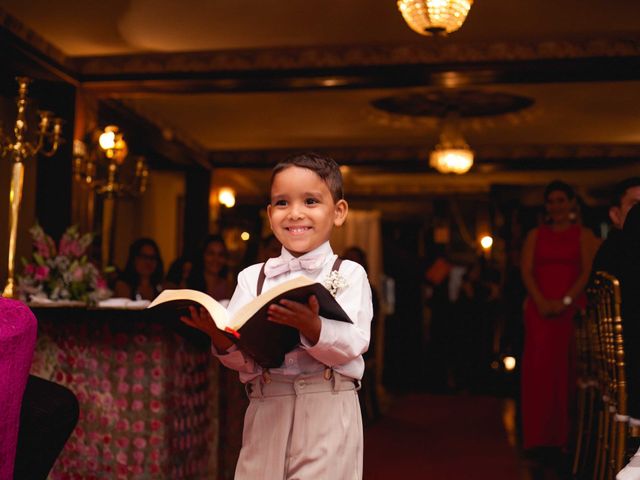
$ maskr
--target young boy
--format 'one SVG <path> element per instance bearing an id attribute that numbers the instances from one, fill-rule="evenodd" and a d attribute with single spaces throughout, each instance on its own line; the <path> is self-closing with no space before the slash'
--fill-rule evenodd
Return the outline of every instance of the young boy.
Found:
<path id="1" fill-rule="evenodd" d="M 304 275 L 323 284 L 330 278 L 334 278 L 335 297 L 354 324 L 349 324 L 320 317 L 317 299 L 312 296 L 306 304 L 284 300 L 269 307 L 269 320 L 294 327 L 300 331 L 300 344 L 287 354 L 280 368 L 264 370 L 219 332 L 203 310 L 191 310 L 191 318 L 182 318 L 187 323 L 206 331 L 212 338 L 214 353 L 224 365 L 240 372 L 240 380 L 245 383 L 251 401 L 245 416 L 242 447 L 235 474 L 235 480 L 282 479 L 346 480 L 362 478 L 363 443 L 361 414 L 356 390 L 364 370 L 363 353 L 368 349 L 372 314 L 371 289 L 365 271 L 359 264 L 346 260 L 340 264 L 329 243 L 332 228 L 344 224 L 349 207 L 343 197 L 341 172 L 334 160 L 311 154 L 286 159 L 273 169 L 271 181 L 271 200 L 267 210 L 272 231 L 283 246 L 280 256 L 247 268 L 239 274 L 237 287 L 227 309 L 231 315 L 258 294 L 298 275 Z"/>

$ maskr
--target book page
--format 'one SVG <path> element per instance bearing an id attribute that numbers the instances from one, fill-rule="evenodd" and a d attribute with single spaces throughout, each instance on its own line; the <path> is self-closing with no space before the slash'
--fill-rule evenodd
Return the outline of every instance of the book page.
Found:
<path id="1" fill-rule="evenodd" d="M 229 325 L 228 314 L 224 306 L 205 293 L 196 290 L 188 289 L 169 289 L 161 292 L 147 308 L 152 308 L 170 302 L 178 307 L 187 306 L 187 304 L 199 304 L 207 310 L 213 319 L 218 329 L 223 330 Z"/>
<path id="2" fill-rule="evenodd" d="M 237 330 L 263 306 L 268 303 L 276 297 L 286 292 L 295 288 L 311 285 L 317 282 L 305 276 L 297 276 L 264 292 L 250 302 L 239 309 L 229 323 L 229 326 L 235 330 Z"/>

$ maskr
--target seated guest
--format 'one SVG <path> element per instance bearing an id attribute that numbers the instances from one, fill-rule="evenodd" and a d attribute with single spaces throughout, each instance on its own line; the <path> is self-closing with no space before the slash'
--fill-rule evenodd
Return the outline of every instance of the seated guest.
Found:
<path id="1" fill-rule="evenodd" d="M 141 238 L 132 243 L 129 250 L 129 254 L 126 266 L 116 282 L 114 289 L 114 296 L 128 298 L 134 300 L 152 300 L 158 295 L 162 288 L 161 283 L 163 279 L 163 265 L 159 249 L 155 241 L 149 238 Z"/>
<path id="2" fill-rule="evenodd" d="M 21 407 L 14 473 L 14 480 L 45 480 L 77 423 L 79 415 L 79 406 L 75 394 L 65 387 L 38 377 L 30 375 L 27 381 Z"/>
<path id="3" fill-rule="evenodd" d="M 163 286 L 164 289 L 182 289 L 187 288 L 187 282 L 192 266 L 192 262 L 188 257 L 183 255 L 170 264 Z"/>
<path id="4" fill-rule="evenodd" d="M 230 299 L 234 289 L 234 286 L 229 277 L 228 260 L 228 254 L 225 242 L 220 235 L 209 235 L 205 240 L 197 253 L 194 257 L 190 274 L 187 280 L 187 287 L 207 293 L 217 301 Z"/>
<path id="5" fill-rule="evenodd" d="M 615 197 L 609 210 L 609 215 L 613 227 L 606 240 L 602 243 L 595 256 L 592 269 L 593 272 L 604 271 L 616 275 L 626 260 L 620 255 L 622 247 L 622 231 L 626 216 L 632 206 L 640 201 L 640 177 L 631 177 L 624 180 L 617 185 L 615 189 Z"/>

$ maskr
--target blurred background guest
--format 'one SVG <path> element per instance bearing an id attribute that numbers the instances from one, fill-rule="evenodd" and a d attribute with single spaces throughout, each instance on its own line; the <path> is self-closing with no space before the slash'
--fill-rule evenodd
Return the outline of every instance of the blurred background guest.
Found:
<path id="1" fill-rule="evenodd" d="M 187 284 L 188 288 L 198 290 L 206 293 L 218 301 L 230 299 L 233 293 L 234 283 L 229 276 L 228 259 L 228 251 L 222 236 L 218 235 L 209 235 L 205 240 L 193 259 L 191 270 L 187 280 Z"/>
<path id="2" fill-rule="evenodd" d="M 360 403 L 363 419 L 366 424 L 376 420 L 380 414 L 380 409 L 377 392 L 378 388 L 376 384 L 377 372 L 378 367 L 376 361 L 376 339 L 379 334 L 378 330 L 379 326 L 380 307 L 379 296 L 375 286 L 371 284 L 371 288 L 373 309 L 373 316 L 371 324 L 371 333 L 369 346 L 367 351 L 363 355 L 365 362 L 365 369 L 360 391 L 359 390 Z M 346 249 L 341 256 L 344 259 L 353 261 L 361 265 L 368 274 L 368 264 L 366 252 L 361 248 L 357 246 L 351 246 Z"/>
<path id="3" fill-rule="evenodd" d="M 162 290 L 161 286 L 164 272 L 162 258 L 158 247 L 155 241 L 149 238 L 139 238 L 131 244 L 128 259 L 124 270 L 116 281 L 114 289 L 114 296 L 117 297 L 129 298 L 133 300 L 153 300 Z"/>
<path id="4" fill-rule="evenodd" d="M 631 207 L 640 201 L 640 177 L 631 177 L 624 180 L 617 185 L 615 189 L 613 201 L 608 213 L 613 227 L 597 252 L 593 262 L 593 271 L 596 272 L 601 270 L 614 275 L 618 275 L 625 262 L 624 256 L 621 253 L 623 249 L 623 236 L 622 232 L 626 217 Z"/>
<path id="5" fill-rule="evenodd" d="M 591 267 L 592 233 L 574 221 L 575 193 L 569 185 L 561 181 L 554 181 L 546 186 L 544 196 L 547 222 L 529 232 L 524 245 L 522 255 L 522 278 L 528 294 L 524 310 L 525 336 L 521 384 L 521 393 L 523 446 L 525 450 L 535 449 L 551 458 L 560 458 L 567 451 L 570 427 L 570 404 L 575 380 L 572 357 L 573 347 L 573 318 L 579 305 L 583 305 L 583 290 L 588 279 Z"/>
<path id="6" fill-rule="evenodd" d="M 257 258 L 257 262 L 264 262 L 270 258 L 274 258 L 280 256 L 282 246 L 278 239 L 272 234 L 264 238 L 261 242 L 260 247 Z"/>
<path id="7" fill-rule="evenodd" d="M 187 281 L 191 271 L 192 263 L 188 256 L 183 255 L 172 262 L 167 272 L 163 286 L 164 289 L 180 289 L 187 288 Z"/>
<path id="8" fill-rule="evenodd" d="M 628 402 L 629 413 L 640 425 L 640 347 L 640 298 L 640 204 L 636 204 L 628 210 L 623 227 L 623 248 L 618 252 L 621 268 L 617 275 L 621 284 L 622 310 L 622 329 L 624 337 L 625 357 L 625 366 L 627 374 L 627 389 L 629 397 Z"/>

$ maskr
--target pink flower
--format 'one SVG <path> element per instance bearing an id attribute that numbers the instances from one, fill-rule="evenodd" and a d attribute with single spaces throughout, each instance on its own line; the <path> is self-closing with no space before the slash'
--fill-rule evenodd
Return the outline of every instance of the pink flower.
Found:
<path id="1" fill-rule="evenodd" d="M 72 281 L 77 282 L 81 282 L 84 278 L 84 271 L 82 267 L 78 265 L 71 273 L 71 277 Z"/>
<path id="2" fill-rule="evenodd" d="M 139 465 L 143 463 L 144 459 L 145 456 L 143 452 L 139 451 L 134 451 L 133 454 L 134 461 Z"/>
<path id="3" fill-rule="evenodd" d="M 156 419 L 152 419 L 150 423 L 150 427 L 152 431 L 156 431 L 159 430 L 162 425 L 160 421 Z"/>
<path id="4" fill-rule="evenodd" d="M 145 439 L 142 437 L 136 437 L 134 440 L 134 446 L 138 449 L 143 449 L 146 447 L 147 443 L 146 439 Z"/>
<path id="5" fill-rule="evenodd" d="M 152 412 L 157 413 L 161 410 L 161 405 L 159 401 L 155 400 L 151 400 L 150 404 L 150 408 Z"/>
<path id="6" fill-rule="evenodd" d="M 130 430 L 129 429 L 129 424 L 128 420 L 124 419 L 119 419 L 116 424 L 116 428 L 117 430 L 122 432 Z"/>
<path id="7" fill-rule="evenodd" d="M 50 271 L 49 267 L 40 265 L 36 267 L 34 276 L 35 280 L 41 281 L 47 279 L 49 275 Z"/>
<path id="8" fill-rule="evenodd" d="M 126 453 L 122 451 L 119 451 L 116 455 L 116 461 L 121 465 L 126 465 L 128 461 Z M 126 473 L 126 468 L 125 470 L 121 473 Z"/>
<path id="9" fill-rule="evenodd" d="M 126 437 L 118 437 L 116 441 L 117 446 L 121 448 L 126 448 L 128 447 L 130 442 L 128 438 Z"/>
<path id="10" fill-rule="evenodd" d="M 144 392 L 144 388 L 142 384 L 138 383 L 134 383 L 132 387 L 132 393 L 135 394 L 140 394 Z"/>
<path id="11" fill-rule="evenodd" d="M 152 382 L 150 385 L 150 390 L 153 396 L 159 396 L 162 392 L 162 386 L 161 384 L 156 382 Z"/>
<path id="12" fill-rule="evenodd" d="M 51 244 L 47 242 L 45 238 L 35 241 L 34 244 L 35 248 L 38 254 L 45 259 L 51 258 L 55 254 L 52 250 L 51 245 L 53 243 L 48 235 L 47 238 Z"/>
<path id="13" fill-rule="evenodd" d="M 99 289 L 106 289 L 108 285 L 107 284 L 106 280 L 101 277 L 98 277 L 96 280 L 96 288 Z"/>

